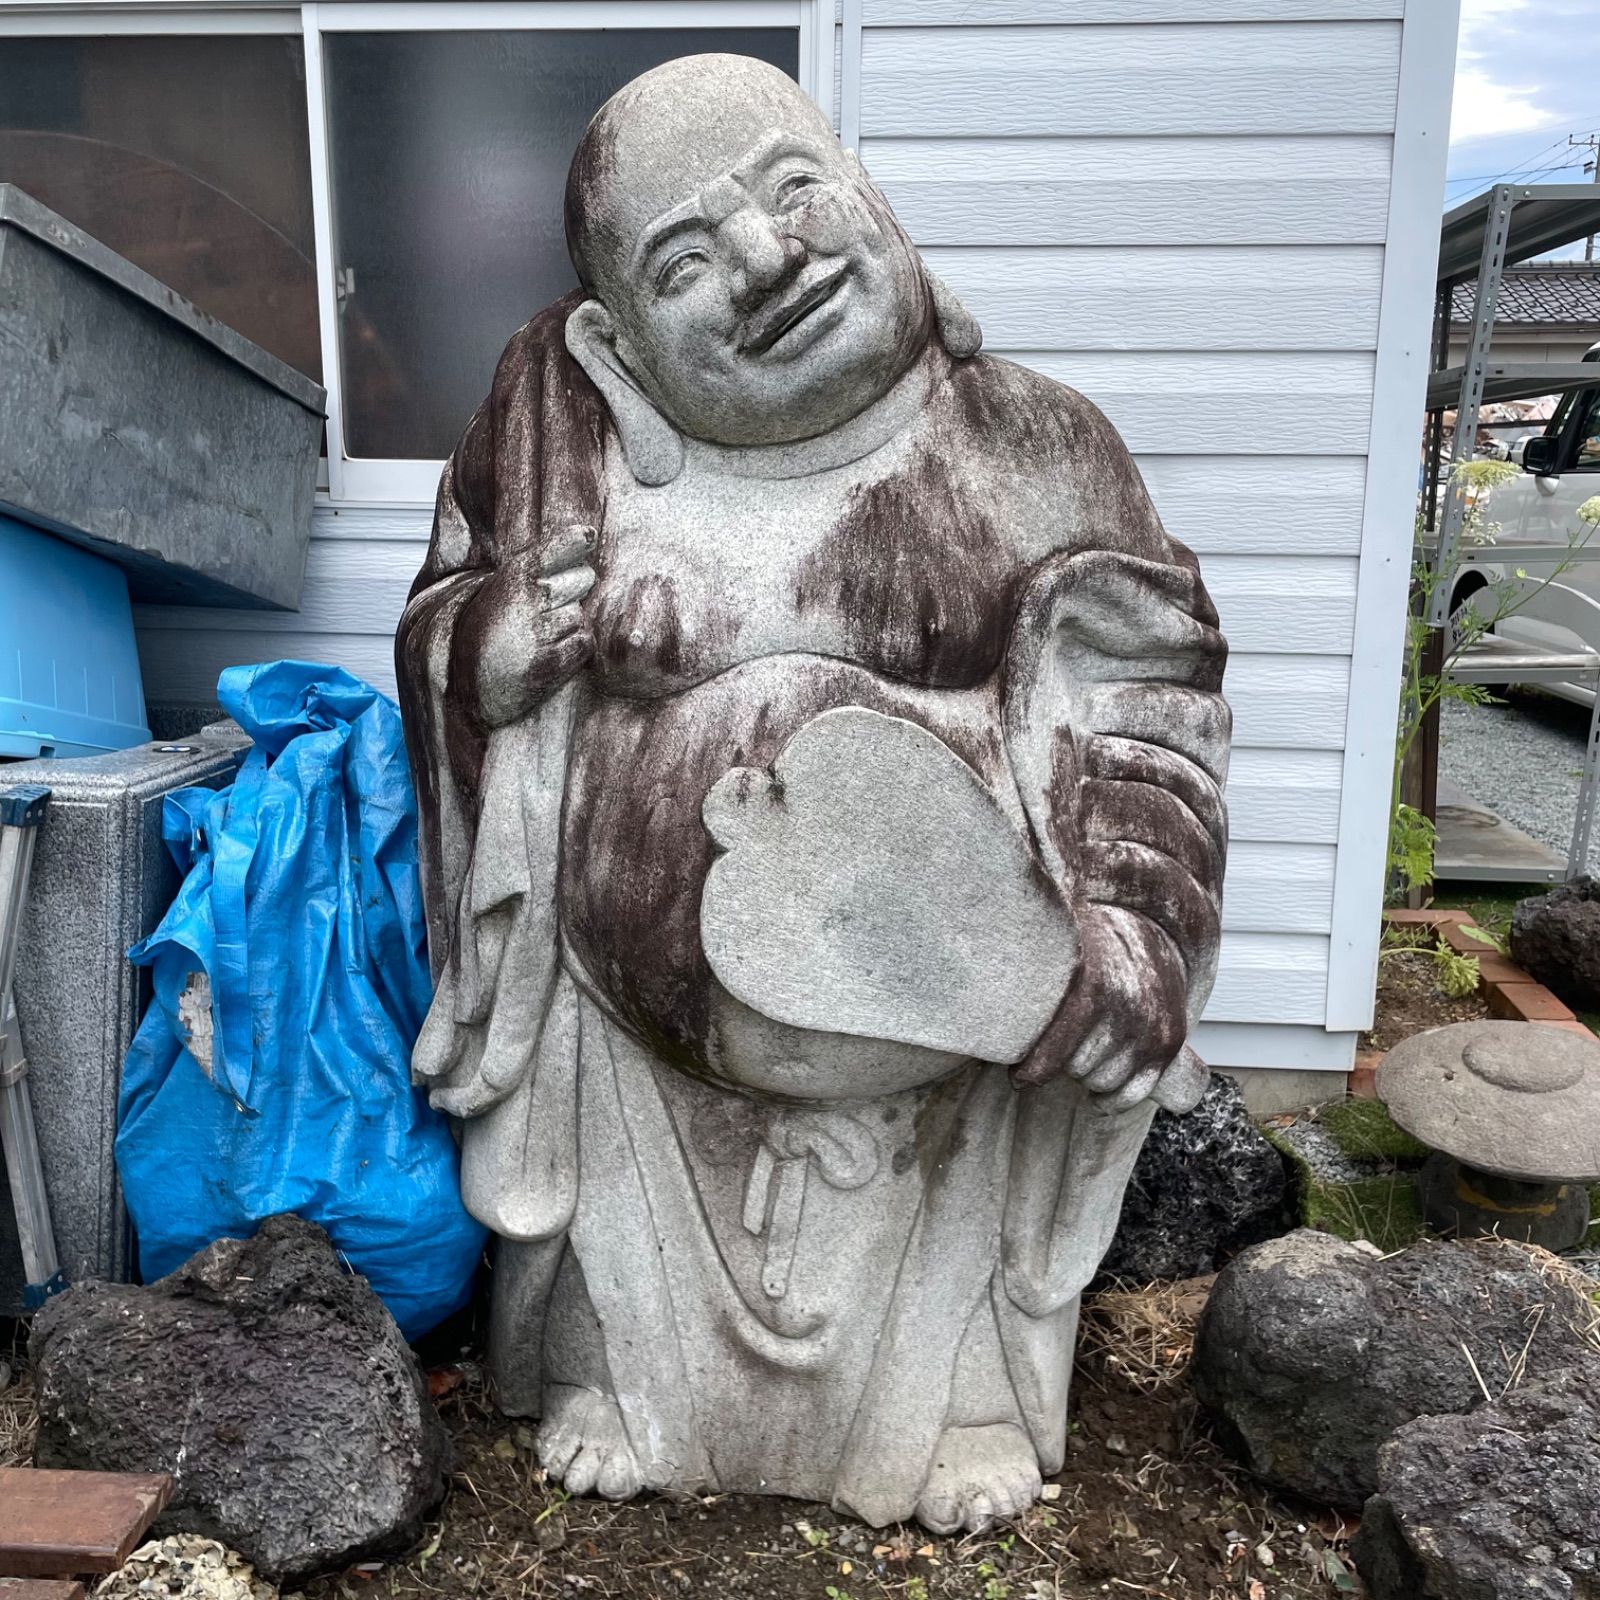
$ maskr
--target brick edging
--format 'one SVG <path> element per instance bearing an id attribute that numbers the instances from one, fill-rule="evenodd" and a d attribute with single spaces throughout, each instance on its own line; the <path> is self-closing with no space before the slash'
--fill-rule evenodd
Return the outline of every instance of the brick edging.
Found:
<path id="1" fill-rule="evenodd" d="M 1423 926 L 1435 930 L 1455 953 L 1477 957 L 1480 965 L 1480 987 L 1492 1015 L 1501 1019 L 1534 1022 L 1576 1031 L 1591 1040 L 1596 1036 L 1556 995 L 1492 946 L 1463 933 L 1462 928 L 1477 925 L 1465 910 L 1429 909 L 1418 910 L 1400 909 L 1384 911 L 1383 921 L 1402 926 Z M 1357 1051 L 1355 1064 L 1349 1076 L 1349 1094 L 1359 1098 L 1376 1098 L 1376 1071 L 1386 1052 L 1378 1050 Z"/>

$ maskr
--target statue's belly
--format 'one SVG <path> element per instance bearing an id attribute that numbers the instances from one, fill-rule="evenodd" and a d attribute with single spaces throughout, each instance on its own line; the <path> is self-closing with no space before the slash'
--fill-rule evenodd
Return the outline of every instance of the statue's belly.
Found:
<path id="1" fill-rule="evenodd" d="M 918 1047 L 788 1027 L 743 1006 L 716 983 L 699 937 L 701 895 L 714 850 L 700 813 L 707 792 L 731 768 L 770 765 L 794 731 L 822 711 L 853 704 L 915 721 L 940 736 L 983 777 L 1004 809 L 1021 819 L 1004 754 L 995 689 L 933 691 L 895 684 L 845 661 L 790 654 L 745 663 L 681 693 L 654 699 L 594 698 L 576 734 L 565 818 L 560 892 L 564 934 L 600 1000 L 662 1058 L 686 1070 L 777 1095 L 827 1099 L 888 1093 L 944 1076 L 958 1059 Z"/>

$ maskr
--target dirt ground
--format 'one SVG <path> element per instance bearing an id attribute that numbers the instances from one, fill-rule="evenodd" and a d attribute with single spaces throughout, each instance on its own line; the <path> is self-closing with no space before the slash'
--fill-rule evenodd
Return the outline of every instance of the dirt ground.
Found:
<path id="1" fill-rule="evenodd" d="M 678 1502 L 656 1497 L 618 1507 L 548 1492 L 534 1457 L 530 1429 L 497 1416 L 472 1365 L 433 1374 L 458 1453 L 455 1487 L 443 1521 L 408 1564 L 317 1581 L 306 1600 L 369 1600 L 436 1595 L 541 1600 L 580 1595 L 626 1600 L 688 1595 L 784 1600 L 1079 1600 L 1107 1594 L 1175 1600 L 1276 1600 L 1357 1592 L 1347 1550 L 1350 1522 L 1274 1499 L 1232 1470 L 1209 1440 L 1181 1378 L 1145 1394 L 1092 1353 L 1079 1366 L 1068 1464 L 1048 1499 L 1017 1522 L 962 1541 L 934 1539 L 916 1527 L 869 1531 L 814 1504 L 728 1496 Z"/>
<path id="2" fill-rule="evenodd" d="M 1488 1006 L 1478 991 L 1460 999 L 1447 996 L 1439 987 L 1434 959 L 1426 950 L 1386 950 L 1379 963 L 1376 1015 L 1373 1027 L 1361 1037 L 1362 1049 L 1388 1050 L 1404 1039 L 1424 1030 L 1450 1023 L 1482 1019 L 1489 1015 Z"/>

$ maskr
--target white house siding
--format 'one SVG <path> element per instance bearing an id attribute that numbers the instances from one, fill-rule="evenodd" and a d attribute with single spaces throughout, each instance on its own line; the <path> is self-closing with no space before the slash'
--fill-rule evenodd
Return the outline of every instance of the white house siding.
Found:
<path id="1" fill-rule="evenodd" d="M 1426 163 L 1412 158 L 1406 193 L 1421 193 L 1420 213 L 1387 248 L 1395 161 L 1403 40 L 1430 139 L 1444 110 L 1455 20 L 1452 0 L 1377 0 L 841 0 L 839 119 L 934 267 L 981 319 L 988 347 L 1079 388 L 1098 403 L 1127 437 L 1170 531 L 1196 549 L 1233 651 L 1227 682 L 1236 729 L 1222 969 L 1198 1044 L 1216 1066 L 1347 1066 L 1375 951 L 1385 718 L 1390 719 L 1409 511 L 1392 442 L 1381 496 L 1368 480 L 1376 413 L 1411 439 L 1428 327 L 1424 272 L 1407 292 L 1392 263 L 1427 251 L 1438 213 Z M 228 661 L 292 654 L 332 660 L 391 688 L 391 635 L 428 529 L 425 508 L 319 508 L 301 614 L 140 612 L 147 690 L 153 700 L 204 696 Z M 1354 1000 L 1330 1011 L 1330 970 Z M 1419 327 L 1379 329 L 1416 303 Z"/>

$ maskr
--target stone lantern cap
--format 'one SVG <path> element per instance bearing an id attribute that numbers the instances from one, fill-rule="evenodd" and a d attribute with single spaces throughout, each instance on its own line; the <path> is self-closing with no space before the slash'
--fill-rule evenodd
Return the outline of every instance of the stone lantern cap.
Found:
<path id="1" fill-rule="evenodd" d="M 1468 1166 L 1496 1175 L 1534 1182 L 1592 1182 L 1600 1179 L 1600 1041 L 1563 1029 L 1522 1022 L 1478 1021 L 1443 1026 L 1409 1038 L 1387 1053 L 1377 1072 L 1377 1092 L 1397 1124 L 1418 1140 Z"/>

